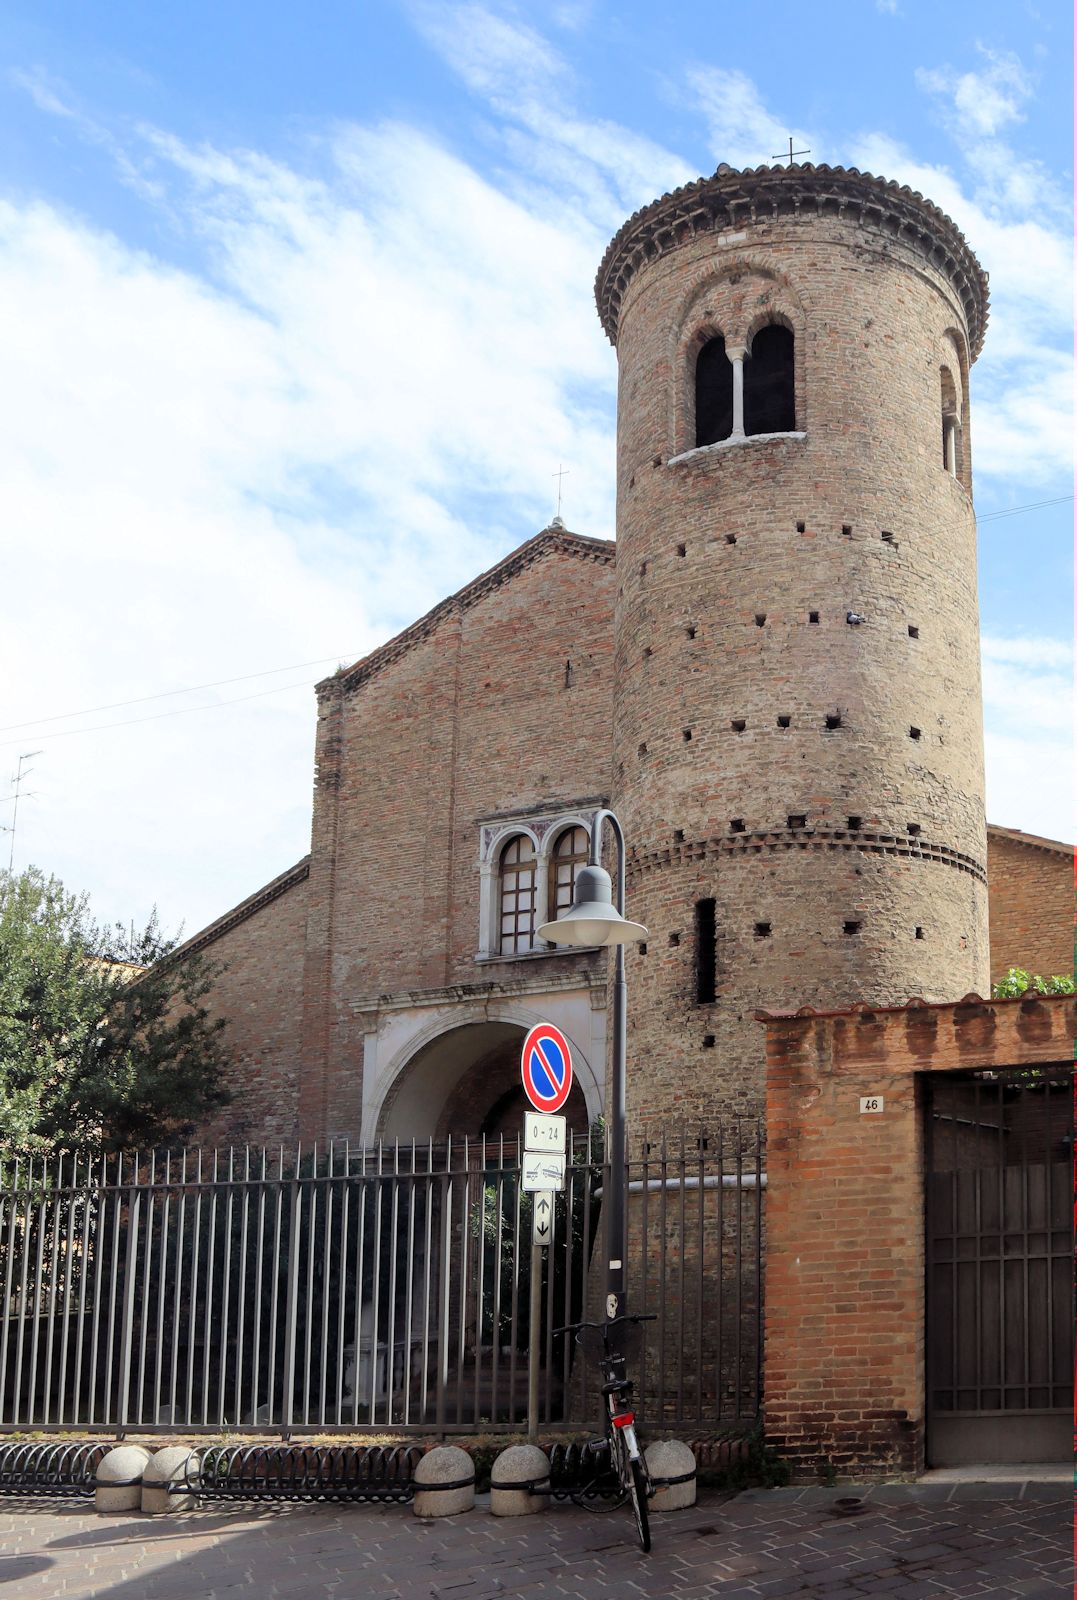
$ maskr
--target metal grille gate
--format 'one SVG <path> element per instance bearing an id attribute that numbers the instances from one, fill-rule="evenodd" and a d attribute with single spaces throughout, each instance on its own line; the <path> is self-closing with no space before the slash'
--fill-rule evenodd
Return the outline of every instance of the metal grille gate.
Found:
<path id="1" fill-rule="evenodd" d="M 1070 1459 L 1073 1392 L 1073 1266 L 1072 1217 L 1073 1073 L 1066 1065 L 998 1072 L 963 1072 L 927 1078 L 926 1177 L 928 1460 L 936 1466 L 994 1462 L 1062 1461 Z"/>
<path id="2" fill-rule="evenodd" d="M 526 1413 L 531 1197 L 521 1192 L 518 1142 L 463 1140 L 352 1151 L 342 1144 L 309 1155 L 262 1150 L 58 1158 L 0 1168 L 0 1428 L 292 1432 L 311 1430 L 445 1433 L 518 1428 Z M 706 1132 L 631 1139 L 628 1171 L 629 1291 L 634 1308 L 659 1313 L 634 1361 L 643 1414 L 654 1425 L 704 1428 L 754 1420 L 760 1399 L 762 1186 L 760 1128 L 754 1120 Z M 602 1197 L 609 1179 L 600 1137 L 572 1139 L 552 1249 L 545 1253 L 541 1337 L 541 1414 L 547 1428 L 590 1426 L 597 1408 L 597 1370 L 556 1327 L 600 1312 Z"/>

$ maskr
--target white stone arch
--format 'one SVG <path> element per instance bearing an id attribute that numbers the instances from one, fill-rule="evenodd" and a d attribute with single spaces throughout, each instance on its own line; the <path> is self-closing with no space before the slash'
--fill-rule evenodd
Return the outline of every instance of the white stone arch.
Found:
<path id="1" fill-rule="evenodd" d="M 567 812 L 552 819 L 544 832 L 538 864 L 539 881 L 536 886 L 537 909 L 536 927 L 552 919 L 553 911 L 549 901 L 550 872 L 555 844 L 565 831 L 580 826 L 585 832 L 590 847 L 593 822 L 593 813 L 589 816 L 581 812 Z M 552 945 L 540 940 L 536 942 L 539 949 L 553 949 Z"/>
<path id="2" fill-rule="evenodd" d="M 542 840 L 540 831 L 524 821 L 512 821 L 506 823 L 487 836 L 480 852 L 480 878 L 478 954 L 484 958 L 500 954 L 500 863 L 503 850 L 512 839 L 524 835 L 530 839 L 534 848 L 536 863 L 536 897 L 542 875 L 541 861 Z"/>
<path id="3" fill-rule="evenodd" d="M 705 269 L 691 276 L 676 313 L 670 318 L 669 347 L 670 371 L 675 375 L 669 396 L 668 426 L 671 457 L 675 459 L 695 448 L 695 370 L 699 352 L 706 342 L 720 332 L 726 340 L 726 354 L 735 367 L 745 359 L 751 339 L 761 326 L 774 321 L 793 332 L 795 402 L 799 428 L 806 397 L 803 362 L 806 345 L 806 315 L 799 295 L 784 270 L 767 256 L 754 253 L 707 262 Z M 767 306 L 748 310 L 752 287 L 765 284 Z"/>
<path id="4" fill-rule="evenodd" d="M 526 997 L 511 996 L 395 1011 L 368 1038 L 364 1061 L 362 1140 L 368 1143 L 378 1138 L 423 1139 L 432 1137 L 441 1112 L 468 1069 L 515 1030 L 521 1039 L 537 1022 L 550 1021 L 563 1032 L 571 1047 L 575 1079 L 583 1095 L 590 1122 L 603 1113 L 605 1037 L 605 1011 L 595 1012 L 588 987 L 581 985 L 580 989 Z M 440 1039 L 453 1047 L 444 1051 L 435 1048 Z"/>

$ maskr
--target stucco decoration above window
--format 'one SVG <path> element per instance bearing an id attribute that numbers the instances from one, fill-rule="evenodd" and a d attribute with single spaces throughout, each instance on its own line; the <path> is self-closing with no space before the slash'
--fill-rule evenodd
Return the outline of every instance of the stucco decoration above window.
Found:
<path id="1" fill-rule="evenodd" d="M 566 893 L 570 893 L 578 860 L 586 858 L 596 801 L 583 808 L 501 819 L 480 825 L 478 870 L 480 878 L 478 960 L 511 960 L 553 953 L 556 947 L 534 937 L 533 929 L 557 914 Z"/>

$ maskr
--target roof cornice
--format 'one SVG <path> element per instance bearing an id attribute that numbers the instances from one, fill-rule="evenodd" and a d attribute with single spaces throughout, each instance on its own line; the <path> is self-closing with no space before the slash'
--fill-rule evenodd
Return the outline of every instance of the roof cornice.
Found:
<path id="1" fill-rule="evenodd" d="M 999 825 L 987 824 L 988 840 L 994 839 L 1024 846 L 1028 848 L 1042 850 L 1054 854 L 1060 854 L 1070 859 L 1074 858 L 1074 846 L 1065 842 L 1028 834 L 1018 830 Z"/>
<path id="2" fill-rule="evenodd" d="M 737 170 L 726 167 L 660 197 L 627 220 L 610 243 L 596 276 L 595 291 L 600 319 L 610 341 L 616 346 L 620 309 L 629 284 L 641 267 L 701 234 L 738 230 L 743 224 L 789 216 L 834 217 L 920 247 L 925 256 L 949 278 L 966 314 L 972 361 L 980 354 L 987 321 L 989 296 L 987 277 L 956 224 L 928 199 L 907 186 L 854 169 L 806 164 Z"/>
<path id="3" fill-rule="evenodd" d="M 292 888 L 308 878 L 311 859 L 308 855 L 233 908 L 169 954 L 166 960 L 171 963 L 200 951 L 272 903 Z"/>
<path id="4" fill-rule="evenodd" d="M 575 534 L 555 522 L 459 590 L 441 602 L 410 626 L 359 661 L 316 684 L 317 696 L 340 692 L 351 693 L 391 663 L 399 659 L 432 633 L 448 616 L 461 615 L 510 581 L 522 571 L 555 553 L 604 565 L 613 565 L 615 560 L 615 542 Z"/>

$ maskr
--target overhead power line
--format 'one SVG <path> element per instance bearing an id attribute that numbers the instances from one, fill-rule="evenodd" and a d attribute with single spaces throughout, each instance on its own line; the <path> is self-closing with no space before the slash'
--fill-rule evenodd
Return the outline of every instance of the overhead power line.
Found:
<path id="1" fill-rule="evenodd" d="M 1074 501 L 1074 495 L 1070 494 L 1021 506 L 1005 509 L 979 516 L 977 520 L 981 524 L 985 522 L 1018 515 L 1027 512 Z"/>
<path id="2" fill-rule="evenodd" d="M 60 720 L 69 720 L 73 718 L 150 702 L 157 700 L 253 680 L 266 676 L 347 659 L 354 659 L 353 654 L 340 654 L 243 675 L 155 693 L 69 712 L 28 719 L 10 725 L 0 725 L 0 734 Z"/>
<path id="3" fill-rule="evenodd" d="M 40 736 L 48 739 L 55 739 L 131 726 L 171 717 L 218 709 L 294 689 L 311 687 L 319 680 L 304 680 L 296 683 L 278 686 L 248 695 L 198 706 L 184 707 L 156 713 L 143 717 L 53 732 Z M 22 739 L 0 741 L 0 748 L 24 742 Z"/>

